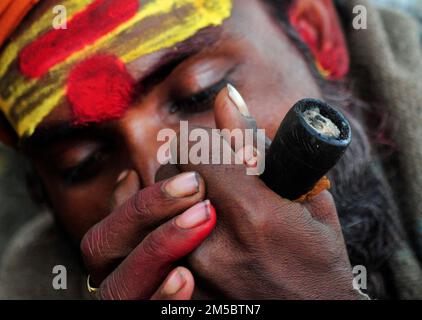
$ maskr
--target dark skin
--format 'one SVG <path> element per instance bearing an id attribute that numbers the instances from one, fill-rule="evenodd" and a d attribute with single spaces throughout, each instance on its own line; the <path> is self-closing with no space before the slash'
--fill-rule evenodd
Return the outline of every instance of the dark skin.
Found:
<path id="1" fill-rule="evenodd" d="M 167 299 L 214 298 L 353 299 L 360 297 L 352 288 L 352 273 L 334 203 L 327 191 L 307 203 L 299 204 L 281 198 L 270 190 L 255 176 L 247 176 L 243 166 L 212 165 L 178 165 L 175 177 L 156 183 L 156 176 L 160 166 L 156 158 L 161 142 L 157 142 L 157 133 L 164 128 L 179 129 L 179 120 L 188 120 L 191 125 L 209 128 L 248 128 L 251 122 L 241 114 L 229 97 L 225 84 L 230 82 L 241 92 L 260 128 L 265 128 L 270 139 L 274 135 L 283 117 L 295 102 L 304 97 L 321 98 L 320 91 L 303 58 L 262 4 L 256 0 L 235 1 L 232 17 L 219 29 L 208 29 L 189 40 L 199 44 L 206 34 L 211 44 L 190 51 L 171 68 L 158 71 L 150 70 L 157 62 L 168 58 L 167 49 L 139 59 L 128 66 L 129 71 L 145 88 L 120 120 L 79 128 L 68 125 L 71 119 L 69 105 L 60 105 L 42 122 L 33 136 L 25 144 L 29 152 L 43 183 L 51 207 L 72 238 L 81 244 L 81 252 L 94 285 L 99 287 L 99 297 L 105 299 Z M 205 91 L 208 97 L 195 105 L 189 97 Z M 326 28 L 334 20 L 325 15 L 315 28 Z M 177 178 L 189 172 L 196 172 L 187 183 Z M 193 212 L 197 223 L 181 218 L 187 212 Z M 321 41 L 328 41 L 329 34 L 321 32 Z M 333 8 L 331 2 L 324 2 L 328 13 Z M 216 217 L 211 206 L 202 202 L 208 198 L 215 209 Z M 198 223 L 200 215 L 208 218 Z"/>

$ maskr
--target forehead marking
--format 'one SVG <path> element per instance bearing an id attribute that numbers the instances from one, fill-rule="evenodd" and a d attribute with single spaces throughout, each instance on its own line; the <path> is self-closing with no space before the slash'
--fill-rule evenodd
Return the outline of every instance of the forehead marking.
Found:
<path id="1" fill-rule="evenodd" d="M 132 100 L 135 81 L 128 72 L 125 66 L 117 57 L 110 55 L 97 55 L 83 61 L 74 67 L 69 75 L 67 83 L 67 97 L 71 105 L 74 123 L 78 124 L 90 122 L 99 122 L 116 119 L 122 116 L 125 111 L 129 106 Z"/>
<path id="2" fill-rule="evenodd" d="M 63 61 L 75 52 L 94 42 L 120 25 L 131 18 L 137 13 L 139 4 L 138 0 L 96 0 L 73 17 L 68 24 L 68 28 L 64 30 L 60 29 L 49 31 L 31 43 L 22 50 L 19 55 L 19 64 L 21 72 L 25 75 L 31 78 L 37 78 L 42 76 L 57 64 Z M 93 23 L 93 17 L 95 17 L 95 23 Z"/>
<path id="3" fill-rule="evenodd" d="M 231 14 L 232 0 L 136 0 L 138 8 L 135 14 L 92 42 L 88 42 L 82 47 L 73 51 L 75 43 L 63 43 L 63 49 L 58 47 L 56 43 L 52 42 L 52 46 L 57 46 L 58 51 L 66 56 L 53 56 L 56 52 L 50 48 L 52 55 L 43 57 L 47 62 L 38 64 L 34 58 L 42 56 L 36 51 L 33 56 L 28 55 L 25 60 L 23 52 L 45 35 L 56 30 L 45 31 L 51 23 L 51 17 L 46 13 L 36 20 L 30 30 L 12 41 L 0 54 L 0 107 L 20 137 L 32 135 L 39 124 L 56 106 L 62 103 L 67 99 L 69 74 L 79 64 L 89 58 L 101 54 L 113 55 L 125 64 L 129 63 L 143 56 L 174 45 L 191 37 L 202 28 L 221 25 Z M 93 4 L 108 4 L 110 9 L 115 4 L 120 6 L 124 3 L 133 3 L 128 0 L 62 0 L 68 9 L 69 17 L 68 28 L 73 20 Z M 24 61 L 32 61 L 32 67 L 24 67 Z M 87 29 L 84 35 L 88 38 L 92 36 L 91 30 Z M 159 23 L 152 26 L 151 21 L 158 19 Z M 98 15 L 91 17 L 94 21 L 98 19 Z M 120 11 L 111 9 L 113 14 Z M 98 14 L 105 13 L 99 9 Z M 147 28 L 147 32 L 139 32 Z M 68 29 L 59 32 L 68 32 Z"/>

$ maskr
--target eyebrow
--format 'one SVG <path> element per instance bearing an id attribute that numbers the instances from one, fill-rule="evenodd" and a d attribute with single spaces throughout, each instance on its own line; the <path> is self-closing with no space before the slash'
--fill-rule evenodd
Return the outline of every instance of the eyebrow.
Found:
<path id="1" fill-rule="evenodd" d="M 194 55 L 207 50 L 210 48 L 221 39 L 222 27 L 219 26 L 215 27 L 208 27 L 199 31 L 192 37 L 184 41 L 179 43 L 173 47 L 168 49 L 164 49 L 164 54 L 154 63 L 153 63 L 144 70 L 141 75 L 136 78 L 137 82 L 141 85 L 144 90 L 143 94 L 148 91 L 148 89 L 164 76 L 169 74 L 176 66 L 188 58 Z"/>
<path id="2" fill-rule="evenodd" d="M 68 121 L 64 121 L 41 127 L 39 127 L 34 135 L 24 139 L 20 143 L 20 148 L 28 155 L 39 153 L 56 143 L 67 140 L 75 140 L 79 138 L 88 137 L 104 140 L 108 139 L 111 135 L 110 128 L 102 126 L 97 123 L 92 123 L 81 125 L 75 125 Z"/>
<path id="3" fill-rule="evenodd" d="M 203 51 L 208 49 L 221 39 L 222 27 L 209 27 L 200 31 L 194 36 L 178 44 L 163 55 L 158 61 L 147 68 L 137 80 L 138 86 L 143 88 L 142 94 L 148 92 L 153 86 L 167 75 L 179 64 L 188 58 Z M 32 136 L 22 139 L 20 143 L 21 148 L 27 153 L 42 152 L 42 150 L 55 143 L 69 139 L 74 139 L 91 136 L 99 138 L 110 137 L 110 129 L 105 128 L 97 123 L 89 123 L 82 125 L 77 125 L 73 124 L 69 121 L 64 121 L 46 125 L 40 125 L 36 130 Z"/>

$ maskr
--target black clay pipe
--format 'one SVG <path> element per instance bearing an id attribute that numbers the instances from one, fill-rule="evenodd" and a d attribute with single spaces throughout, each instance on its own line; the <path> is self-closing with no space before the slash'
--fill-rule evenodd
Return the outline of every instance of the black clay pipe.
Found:
<path id="1" fill-rule="evenodd" d="M 315 185 L 340 159 L 350 144 L 352 135 L 350 125 L 345 116 L 334 108 L 319 100 L 311 99 L 305 99 L 296 103 L 283 120 L 266 156 L 266 166 L 261 178 L 271 189 L 284 198 L 295 200 L 312 190 Z"/>

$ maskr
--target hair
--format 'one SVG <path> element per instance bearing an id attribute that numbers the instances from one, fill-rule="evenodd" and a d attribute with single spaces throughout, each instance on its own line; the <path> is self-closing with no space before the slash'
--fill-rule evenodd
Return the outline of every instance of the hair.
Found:
<path id="1" fill-rule="evenodd" d="M 269 5 L 271 12 L 291 41 L 299 50 L 308 64 L 326 102 L 339 108 L 350 120 L 353 132 L 353 141 L 342 159 L 328 174 L 333 184 L 331 192 L 335 201 L 350 260 L 352 265 L 364 265 L 368 271 L 368 292 L 371 297 L 382 298 L 391 298 L 395 296 L 387 260 L 404 237 L 398 217 L 398 209 L 392 191 L 383 173 L 380 159 L 374 151 L 379 144 L 388 145 L 385 138 L 385 133 L 376 128 L 371 131 L 365 125 L 365 115 L 372 114 L 371 106 L 359 99 L 356 93 L 352 93 L 350 86 L 351 79 L 347 78 L 343 81 L 330 81 L 323 78 L 315 66 L 314 59 L 309 49 L 289 22 L 288 11 L 293 0 L 263 0 Z M 342 12 L 342 1 L 336 1 L 338 11 Z M 382 137 L 383 141 L 375 138 Z"/>

